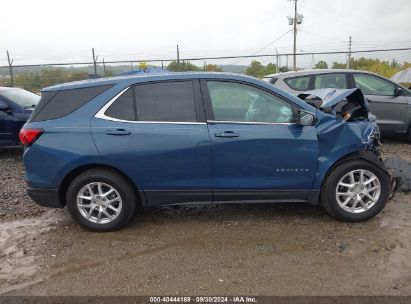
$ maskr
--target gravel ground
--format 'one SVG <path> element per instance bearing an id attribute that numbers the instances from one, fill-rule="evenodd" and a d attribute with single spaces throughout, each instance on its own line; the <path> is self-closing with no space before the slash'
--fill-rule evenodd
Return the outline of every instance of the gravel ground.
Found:
<path id="1" fill-rule="evenodd" d="M 32 202 L 26 193 L 26 185 L 24 179 L 24 168 L 21 160 L 22 156 L 20 149 L 7 149 L 1 150 L 0 148 L 0 222 L 9 221 L 15 219 L 19 219 L 38 216 L 44 213 L 46 209 L 38 206 Z"/>
<path id="2" fill-rule="evenodd" d="M 382 155 L 384 159 L 390 157 L 397 155 L 398 155 L 402 158 L 406 159 L 407 161 L 411 162 L 411 144 L 409 144 L 405 141 L 399 140 L 400 139 L 396 140 L 390 139 L 392 140 L 385 140 L 382 145 Z"/>
<path id="3" fill-rule="evenodd" d="M 338 222 L 326 215 L 320 208 L 306 204 L 238 205 L 164 208 L 140 214 L 124 230 L 104 234 L 85 231 L 73 222 L 65 210 L 50 210 L 35 206 L 26 195 L 20 152 L 8 150 L 0 153 L 0 294 L 19 295 L 201 295 L 231 294 L 268 295 L 411 295 L 411 194 L 399 193 L 376 218 L 366 222 L 354 224 Z M 391 140 L 383 143 L 383 157 L 398 155 L 411 161 L 411 146 L 404 142 Z"/>

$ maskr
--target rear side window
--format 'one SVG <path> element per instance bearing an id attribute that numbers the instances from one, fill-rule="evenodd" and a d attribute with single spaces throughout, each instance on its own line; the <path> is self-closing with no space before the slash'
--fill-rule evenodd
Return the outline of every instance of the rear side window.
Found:
<path id="1" fill-rule="evenodd" d="M 104 86 L 100 86 L 76 89 L 64 90 L 56 92 L 45 92 L 35 110 L 32 114 L 31 119 L 32 122 L 41 121 L 59 118 L 66 116 L 73 112 L 95 97 L 108 89 L 112 85 L 106 85 Z"/>
<path id="2" fill-rule="evenodd" d="M 309 87 L 310 75 L 306 75 L 308 76 L 303 76 L 288 78 L 284 79 L 284 82 L 292 89 L 298 91 L 304 91 L 308 90 Z"/>
<path id="3" fill-rule="evenodd" d="M 346 89 L 347 87 L 347 82 L 345 74 L 341 73 L 334 73 L 330 74 L 326 74 L 316 75 L 315 78 L 315 89 L 329 88 L 340 89 Z"/>
<path id="4" fill-rule="evenodd" d="M 168 82 L 138 85 L 134 87 L 134 91 L 137 111 L 137 119 L 140 121 L 154 121 L 177 122 L 197 122 L 194 98 L 194 93 L 192 81 L 180 81 L 178 82 Z"/>
<path id="5" fill-rule="evenodd" d="M 105 113 L 105 115 L 117 119 L 131 121 L 136 120 L 136 116 L 134 104 L 133 93 L 131 88 L 130 88 L 126 91 L 115 100 L 113 104 L 109 107 Z"/>

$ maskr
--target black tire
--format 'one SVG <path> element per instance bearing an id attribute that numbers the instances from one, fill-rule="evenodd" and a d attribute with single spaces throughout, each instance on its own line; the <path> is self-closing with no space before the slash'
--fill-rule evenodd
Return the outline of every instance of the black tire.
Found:
<path id="1" fill-rule="evenodd" d="M 358 222 L 367 220 L 375 216 L 383 209 L 387 202 L 391 191 L 391 181 L 388 173 L 379 167 L 367 161 L 359 159 L 360 160 L 353 160 L 342 163 L 335 168 L 328 176 L 322 191 L 321 199 L 324 210 L 333 217 L 339 220 L 349 222 Z M 372 172 L 377 177 L 380 183 L 381 191 L 379 198 L 375 204 L 367 210 L 360 213 L 351 213 L 341 207 L 337 201 L 336 194 L 338 182 L 350 171 L 362 169 Z"/>
<path id="2" fill-rule="evenodd" d="M 66 197 L 68 211 L 75 221 L 85 228 L 99 232 L 105 232 L 117 230 L 125 226 L 135 213 L 137 203 L 137 199 L 134 185 L 129 182 L 125 177 L 113 170 L 107 169 L 90 169 L 80 174 L 72 181 L 67 190 Z M 122 207 L 116 218 L 107 223 L 95 223 L 86 219 L 80 212 L 77 206 L 77 197 L 81 189 L 88 184 L 99 182 L 107 184 L 116 190 L 120 196 L 122 201 Z"/>

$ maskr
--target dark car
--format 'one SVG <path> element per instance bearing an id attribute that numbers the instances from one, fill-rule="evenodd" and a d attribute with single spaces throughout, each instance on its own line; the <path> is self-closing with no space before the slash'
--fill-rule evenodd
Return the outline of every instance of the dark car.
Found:
<path id="1" fill-rule="evenodd" d="M 18 88 L 0 87 L 0 147 L 11 146 L 17 146 L 21 145 L 19 138 L 19 132 L 21 128 L 27 120 L 40 99 L 40 96 L 25 90 Z"/>
<path id="2" fill-rule="evenodd" d="M 390 178 L 379 157 L 378 131 L 373 116 L 369 117 L 366 102 L 359 89 L 328 93 L 324 105 L 329 111 L 318 110 L 300 99 L 255 78 L 233 74 L 217 73 L 175 73 L 144 76 L 129 76 L 82 81 L 50 87 L 43 90 L 41 101 L 20 133 L 20 138 L 26 147 L 23 155 L 29 194 L 39 205 L 62 208 L 66 206 L 74 219 L 87 228 L 100 231 L 118 229 L 128 222 L 137 207 L 195 203 L 218 204 L 222 203 L 305 202 L 322 205 L 331 216 L 346 221 L 363 221 L 375 216 L 386 204 L 390 191 Z M 349 99 L 342 114 L 334 111 L 343 97 Z"/>
<path id="3" fill-rule="evenodd" d="M 359 88 L 368 100 L 370 112 L 376 115 L 378 124 L 383 135 L 393 135 L 395 134 L 406 135 L 411 144 L 411 91 L 402 86 L 376 74 L 368 72 L 348 69 L 317 69 L 292 72 L 288 72 L 264 76 L 263 80 L 267 81 L 275 86 L 296 96 L 306 91 L 326 88 L 341 89 Z M 306 101 L 318 105 L 322 103 L 317 100 L 308 100 Z"/>

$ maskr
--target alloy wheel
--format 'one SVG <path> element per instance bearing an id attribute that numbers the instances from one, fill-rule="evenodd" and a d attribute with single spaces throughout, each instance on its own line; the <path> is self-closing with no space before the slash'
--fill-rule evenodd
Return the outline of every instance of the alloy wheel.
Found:
<path id="1" fill-rule="evenodd" d="M 100 182 L 93 182 L 82 187 L 77 196 L 77 207 L 81 215 L 87 220 L 93 223 L 102 224 L 106 224 L 111 222 L 117 218 L 121 212 L 122 206 L 122 200 L 118 191 L 112 186 L 106 183 Z"/>
<path id="2" fill-rule="evenodd" d="M 381 185 L 377 176 L 368 170 L 358 169 L 349 172 L 342 177 L 338 183 L 336 189 L 336 198 L 337 202 L 342 209 L 351 213 L 361 213 L 366 211 L 373 207 L 377 202 L 381 193 Z"/>

